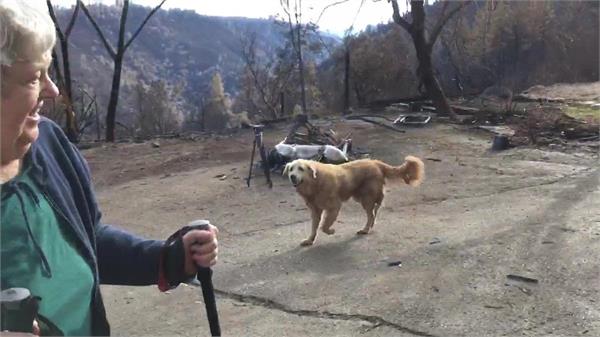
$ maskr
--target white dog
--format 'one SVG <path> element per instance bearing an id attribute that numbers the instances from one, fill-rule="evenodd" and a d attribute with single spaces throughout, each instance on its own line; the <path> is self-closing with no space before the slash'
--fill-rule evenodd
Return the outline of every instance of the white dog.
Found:
<path id="1" fill-rule="evenodd" d="M 308 145 L 288 144 L 284 144 L 283 142 L 276 145 L 275 146 L 276 151 L 283 156 L 292 160 L 299 159 L 312 159 L 321 154 L 330 162 L 334 163 L 347 162 L 349 159 L 343 151 L 331 145 Z"/>

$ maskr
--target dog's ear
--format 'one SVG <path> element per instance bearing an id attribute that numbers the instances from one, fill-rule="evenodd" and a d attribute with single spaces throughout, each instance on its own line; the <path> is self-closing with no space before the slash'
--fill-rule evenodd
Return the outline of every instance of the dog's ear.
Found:
<path id="1" fill-rule="evenodd" d="M 317 177 L 317 166 L 315 162 L 309 161 L 308 163 L 308 167 L 313 173 L 313 178 L 316 179 Z"/>
<path id="2" fill-rule="evenodd" d="M 291 164 L 292 163 L 287 163 L 284 168 L 282 175 L 285 176 L 289 171 Z"/>

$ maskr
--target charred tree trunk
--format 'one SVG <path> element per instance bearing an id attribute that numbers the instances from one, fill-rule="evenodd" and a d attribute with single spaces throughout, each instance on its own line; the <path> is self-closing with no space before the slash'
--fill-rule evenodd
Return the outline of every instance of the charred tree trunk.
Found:
<path id="1" fill-rule="evenodd" d="M 149 13 L 129 40 L 125 43 L 125 28 L 127 19 L 129 4 L 129 0 L 124 0 L 121 14 L 118 45 L 116 52 L 111 46 L 95 21 L 82 1 L 78 0 L 78 2 L 85 14 L 92 24 L 110 56 L 114 62 L 114 70 L 110 96 L 106 118 L 106 141 L 114 143 L 115 137 L 116 114 L 119 98 L 121 73 L 124 55 L 127 49 L 139 34 L 152 15 L 164 4 L 166 0 L 162 0 L 160 4 L 153 9 Z"/>
<path id="2" fill-rule="evenodd" d="M 358 106 L 365 106 L 366 100 L 363 95 L 361 90 L 360 89 L 358 84 L 356 83 L 355 82 L 353 86 L 355 94 L 357 100 Z"/>
<path id="3" fill-rule="evenodd" d="M 58 86 L 61 90 L 64 86 L 64 79 L 59 65 L 58 56 L 55 49 L 52 52 L 52 66 L 54 70 L 54 77 Z"/>
<path id="4" fill-rule="evenodd" d="M 297 49 L 298 61 L 299 73 L 301 89 L 301 100 L 303 113 L 307 115 L 306 95 L 305 84 L 304 71 L 304 67 L 302 53 L 301 26 L 297 17 L 297 25 L 296 29 L 297 39 Z"/>
<path id="5" fill-rule="evenodd" d="M 64 79 L 64 88 L 66 92 L 66 134 L 69 139 L 73 142 L 77 142 L 79 139 L 79 132 L 77 125 L 76 114 L 73 105 L 73 94 L 71 73 L 69 57 L 68 44 L 67 39 L 61 39 L 60 41 L 63 65 Z"/>
<path id="6" fill-rule="evenodd" d="M 107 112 L 105 123 L 106 123 L 105 139 L 109 142 L 114 142 L 115 138 L 115 131 L 116 113 L 120 91 L 120 84 L 122 65 L 122 56 L 116 58 L 114 64 L 114 71 L 109 102 Z"/>
<path id="7" fill-rule="evenodd" d="M 438 112 L 441 113 L 448 114 L 452 119 L 457 120 L 459 119 L 451 107 L 445 94 L 443 91 L 439 82 L 435 75 L 431 57 L 432 51 L 432 46 L 426 43 L 424 32 L 423 30 L 417 30 L 413 36 L 413 41 L 416 51 L 418 62 L 417 74 L 420 82 L 425 88 L 427 95 L 432 101 Z"/>
<path id="8" fill-rule="evenodd" d="M 350 51 L 348 45 L 345 50 L 344 74 L 344 101 L 343 114 L 345 114 L 349 113 L 350 103 L 350 87 L 349 83 L 350 71 Z"/>
<path id="9" fill-rule="evenodd" d="M 442 37 L 441 41 L 446 52 L 448 56 L 448 60 L 452 67 L 454 73 L 454 77 L 452 80 L 456 86 L 456 89 L 462 98 L 464 96 L 463 75 L 457 62 L 454 56 L 453 57 L 452 49 L 449 43 Z"/>
<path id="10" fill-rule="evenodd" d="M 304 67 L 302 53 L 302 7 L 301 2 L 296 1 L 294 7 L 293 14 L 295 19 L 295 23 L 292 22 L 292 8 L 290 5 L 289 0 L 280 0 L 280 4 L 288 18 L 288 22 L 290 35 L 290 39 L 298 60 L 299 79 L 301 90 L 301 106 L 303 114 L 307 114 L 305 81 L 304 76 Z"/>
<path id="11" fill-rule="evenodd" d="M 408 32 L 413 40 L 418 60 L 417 75 L 420 81 L 419 86 L 423 85 L 429 98 L 432 100 L 434 105 L 439 113 L 446 113 L 455 121 L 461 120 L 451 107 L 435 75 L 432 60 L 432 53 L 433 47 L 443 27 L 450 18 L 461 9 L 471 2 L 469 1 L 461 2 L 455 8 L 448 12 L 446 12 L 449 2 L 445 2 L 438 21 L 427 38 L 425 28 L 426 17 L 423 1 L 412 0 L 410 3 L 411 8 L 412 24 L 405 20 L 400 14 L 399 8 L 396 0 L 391 0 L 393 11 L 393 17 L 394 21 Z"/>
<path id="12" fill-rule="evenodd" d="M 56 53 L 53 53 L 53 60 L 57 75 L 58 82 L 59 84 L 66 108 L 65 113 L 66 120 L 65 133 L 71 142 L 77 142 L 79 139 L 79 131 L 77 126 L 76 115 L 73 106 L 72 81 L 71 76 L 68 40 L 72 30 L 79 11 L 80 6 L 79 1 L 77 2 L 73 13 L 64 34 L 61 30 L 54 12 L 51 0 L 46 1 L 50 16 L 55 26 L 61 50 L 62 64 L 62 74 L 58 66 L 58 61 L 56 57 Z"/>

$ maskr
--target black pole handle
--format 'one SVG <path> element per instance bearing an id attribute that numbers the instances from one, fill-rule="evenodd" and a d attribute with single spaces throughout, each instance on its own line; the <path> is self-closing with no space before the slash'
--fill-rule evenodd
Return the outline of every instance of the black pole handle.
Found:
<path id="1" fill-rule="evenodd" d="M 207 267 L 197 267 L 197 278 L 201 285 L 207 316 L 211 333 L 211 336 L 221 336 L 220 326 L 219 321 L 214 290 L 212 279 L 212 269 Z M 193 230 L 203 230 L 210 231 L 210 222 L 207 220 L 197 220 L 187 224 Z"/>

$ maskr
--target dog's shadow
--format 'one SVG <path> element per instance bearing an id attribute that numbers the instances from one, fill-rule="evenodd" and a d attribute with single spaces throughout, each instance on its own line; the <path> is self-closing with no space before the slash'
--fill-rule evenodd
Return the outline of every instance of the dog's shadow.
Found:
<path id="1" fill-rule="evenodd" d="M 360 253 L 368 243 L 361 241 L 370 239 L 361 235 L 346 233 L 342 236 L 327 237 L 323 235 L 318 238 L 312 246 L 300 246 L 300 240 L 288 243 L 274 252 L 270 249 L 265 250 L 253 259 L 241 264 L 231 264 L 232 268 L 222 275 L 236 275 L 240 276 L 217 280 L 222 286 L 232 288 L 246 287 L 250 283 L 270 282 L 282 278 L 287 279 L 290 285 L 303 280 L 305 276 L 296 279 L 296 275 L 309 275 L 315 274 L 326 277 L 346 275 L 349 271 L 362 269 L 372 264 L 372 260 L 365 260 L 365 255 Z"/>
<path id="2" fill-rule="evenodd" d="M 298 246 L 271 257 L 272 263 L 281 264 L 294 266 L 295 271 L 308 271 L 323 274 L 337 274 L 357 267 L 357 264 L 361 264 L 360 255 L 353 251 L 351 244 L 365 238 L 360 235 L 352 235 L 342 240 L 338 240 L 331 238 L 332 242 L 324 242 L 326 239 L 319 240 L 318 238 L 312 246 Z"/>

